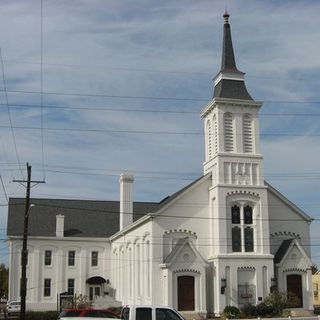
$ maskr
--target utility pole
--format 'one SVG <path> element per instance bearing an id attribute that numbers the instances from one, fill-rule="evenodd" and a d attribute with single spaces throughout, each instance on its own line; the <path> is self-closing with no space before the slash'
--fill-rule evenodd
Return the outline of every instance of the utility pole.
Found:
<path id="1" fill-rule="evenodd" d="M 39 184 L 40 183 L 44 183 L 44 181 L 31 181 L 31 165 L 27 164 L 27 180 L 13 180 L 13 182 L 26 183 L 26 192 L 25 209 L 24 220 L 23 237 L 23 241 L 21 257 L 21 270 L 20 291 L 21 303 L 20 320 L 25 320 L 26 304 L 27 282 L 26 269 L 28 258 L 27 242 L 28 236 L 28 230 L 29 212 L 31 207 L 30 204 L 30 195 L 31 183 Z"/>

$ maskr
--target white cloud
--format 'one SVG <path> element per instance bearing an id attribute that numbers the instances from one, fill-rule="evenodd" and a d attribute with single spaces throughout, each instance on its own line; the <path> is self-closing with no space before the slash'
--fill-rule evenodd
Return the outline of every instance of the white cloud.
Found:
<path id="1" fill-rule="evenodd" d="M 43 29 L 44 91 L 50 92 L 211 99 L 212 95 L 212 77 L 219 71 L 221 52 L 222 28 L 225 1 L 122 1 L 108 0 L 44 1 Z M 188 183 L 184 178 L 201 175 L 204 155 L 202 135 L 127 134 L 123 133 L 92 133 L 61 131 L 44 131 L 44 153 L 48 169 L 62 172 L 47 172 L 47 183 L 33 190 L 33 195 L 53 197 L 78 197 L 110 200 L 118 198 L 118 174 L 123 170 L 134 171 L 137 177 L 135 193 L 138 200 L 158 200 Z M 230 19 L 238 68 L 247 73 L 247 87 L 255 98 L 266 100 L 262 113 L 317 112 L 317 105 L 272 104 L 267 101 L 282 100 L 319 100 L 317 72 L 320 66 L 319 49 L 320 30 L 318 21 L 319 3 L 307 1 L 296 2 L 278 1 L 259 2 L 251 1 L 228 1 L 227 6 L 231 14 Z M 8 90 L 40 91 L 40 0 L 28 1 L 1 1 L 0 12 L 1 44 Z M 153 131 L 202 132 L 202 121 L 197 114 L 174 114 L 121 112 L 44 108 L 44 127 Z M 262 141 L 266 173 L 287 173 L 318 172 L 319 137 L 302 136 L 297 138 L 289 137 L 264 137 Z M 206 102 L 198 101 L 120 99 L 101 97 L 55 95 L 44 95 L 44 104 L 71 107 L 102 107 L 127 109 L 178 110 L 199 112 Z M 318 117 L 269 117 L 261 117 L 262 132 L 292 132 L 303 135 L 319 133 Z M 9 196 L 24 196 L 24 190 L 9 181 L 20 176 L 18 167 L 10 164 L 16 161 L 10 129 L 0 127 L 1 137 L 0 168 Z M 15 129 L 19 155 L 23 163 L 29 161 L 33 166 L 34 179 L 42 178 L 41 153 L 41 131 Z M 319 180 L 288 180 L 277 178 L 270 181 L 294 202 L 318 204 L 316 192 Z M 40 127 L 40 108 L 11 108 L 14 125 Z M 40 94 L 9 92 L 9 103 L 40 104 Z M 2 106 L 0 125 L 9 125 L 6 107 Z M 317 207 L 305 207 L 307 213 L 318 216 Z M 6 219 L 6 209 L 0 212 L 0 222 L 3 227 Z M 158 172 L 166 172 L 167 179 L 160 179 Z M 0 192 L 1 204 L 6 200 Z M 6 102 L 2 94 L 1 103 Z"/>

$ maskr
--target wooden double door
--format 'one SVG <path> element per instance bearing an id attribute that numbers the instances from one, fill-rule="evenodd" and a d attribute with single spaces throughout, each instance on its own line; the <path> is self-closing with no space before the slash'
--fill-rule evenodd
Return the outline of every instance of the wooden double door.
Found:
<path id="1" fill-rule="evenodd" d="M 179 276 L 178 279 L 178 310 L 181 311 L 191 311 L 195 310 L 195 278 L 192 276 Z"/>

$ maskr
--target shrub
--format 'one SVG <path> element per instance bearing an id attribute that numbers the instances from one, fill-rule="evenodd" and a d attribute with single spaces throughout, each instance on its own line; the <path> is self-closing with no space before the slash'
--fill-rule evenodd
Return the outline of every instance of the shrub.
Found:
<path id="1" fill-rule="evenodd" d="M 91 304 L 87 296 L 86 295 L 78 294 L 80 295 L 75 295 L 74 300 L 75 307 L 81 309 L 89 308 L 91 305 Z"/>
<path id="2" fill-rule="evenodd" d="M 260 317 L 270 317 L 274 315 L 275 313 L 274 309 L 272 305 L 268 305 L 264 302 L 261 302 L 261 303 L 257 305 L 257 315 Z"/>
<path id="3" fill-rule="evenodd" d="M 223 318 L 233 319 L 235 318 L 239 318 L 240 314 L 240 310 L 237 307 L 233 306 L 226 306 L 224 309 L 223 314 Z"/>
<path id="4" fill-rule="evenodd" d="M 247 304 L 245 304 L 241 309 L 241 315 L 245 317 L 256 317 L 257 315 L 257 308 L 256 306 L 249 303 Z"/>
<path id="5" fill-rule="evenodd" d="M 27 311 L 26 314 L 26 320 L 56 320 L 58 316 L 58 313 L 55 311 Z"/>
<path id="6" fill-rule="evenodd" d="M 273 315 L 276 316 L 281 316 L 283 311 L 287 306 L 288 308 L 288 299 L 286 294 L 278 291 L 275 291 L 271 293 L 265 298 L 264 302 L 267 306 L 271 306 L 272 307 L 274 311 Z"/>

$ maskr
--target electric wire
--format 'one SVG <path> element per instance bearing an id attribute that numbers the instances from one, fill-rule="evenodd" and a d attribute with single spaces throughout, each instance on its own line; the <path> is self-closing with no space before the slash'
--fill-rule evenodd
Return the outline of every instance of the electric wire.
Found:
<path id="1" fill-rule="evenodd" d="M 207 98 L 201 98 L 191 97 L 187 98 L 179 97 L 172 97 L 150 96 L 120 95 L 116 95 L 93 93 L 66 92 L 43 91 L 43 95 L 64 96 L 89 97 L 108 98 L 117 99 L 148 100 L 181 101 L 189 101 L 193 102 L 197 101 L 201 102 L 210 102 L 211 99 Z M 290 100 L 265 100 L 262 102 L 266 103 L 289 104 L 304 104 L 308 105 L 313 104 L 320 104 L 320 101 L 296 100 L 298 101 Z M 11 89 L 11 90 L 6 91 L 11 93 L 34 94 L 39 94 L 42 93 L 38 91 L 24 90 L 20 90 L 16 89 L 16 90 Z M 261 101 L 258 98 L 257 101 Z"/>
<path id="2" fill-rule="evenodd" d="M 41 151 L 42 163 L 43 177 L 43 181 L 45 181 L 45 170 L 44 143 L 44 132 L 43 128 L 44 124 L 43 100 L 43 0 L 41 0 L 40 11 L 40 60 L 41 58 L 40 67 L 40 89 L 41 95 L 40 93 L 41 117 Z"/>
<path id="3" fill-rule="evenodd" d="M 0 176 L 0 178 L 2 186 L 4 193 L 7 203 L 9 202 L 6 190 L 2 177 L 1 173 Z"/>
<path id="4" fill-rule="evenodd" d="M 48 105 L 42 105 L 43 108 L 52 109 L 73 110 L 100 111 L 113 112 L 117 112 L 148 113 L 156 113 L 173 114 L 190 115 L 199 114 L 199 111 L 177 110 L 173 110 L 165 109 L 167 110 L 155 109 L 151 109 L 149 108 L 145 109 L 127 108 L 119 107 L 115 108 L 103 107 L 80 107 L 70 106 Z M 260 117 L 286 117 L 290 116 L 295 117 L 319 117 L 320 113 L 260 113 Z M 21 104 L 23 103 L 15 104 L 10 103 L 10 107 L 19 108 L 39 108 L 39 106 L 34 104 Z M 233 112 L 233 114 L 239 114 L 241 113 Z M 6 105 L 1 103 L 0 103 L 0 105 Z"/>
<path id="5" fill-rule="evenodd" d="M 180 74 L 193 75 L 203 75 L 212 77 L 213 74 L 211 72 L 199 71 L 172 70 L 168 70 L 149 68 L 142 68 L 122 66 L 116 66 L 96 65 L 80 64 L 64 63 L 46 62 L 45 65 L 48 66 L 60 67 L 73 68 L 80 69 L 78 68 L 91 69 L 95 69 L 102 70 L 100 69 L 112 70 L 141 72 L 154 73 Z M 271 76 L 257 75 L 247 74 L 245 78 L 253 78 L 264 79 L 288 81 L 296 81 L 301 83 L 301 81 L 306 82 L 319 82 L 319 78 L 312 78 L 314 79 L 303 77 L 295 78 L 291 77 L 277 76 Z M 39 62 L 22 60 L 11 60 L 5 59 L 5 63 L 18 64 L 39 65 Z"/>
<path id="6" fill-rule="evenodd" d="M 115 133 L 120 134 L 138 134 L 155 135 L 153 134 L 160 135 L 181 135 L 202 136 L 206 135 L 202 132 L 192 131 L 160 131 L 152 130 L 154 131 L 144 130 L 130 130 L 108 129 L 102 129 L 86 128 L 88 129 L 80 128 L 74 128 L 52 127 L 43 127 L 43 130 L 47 131 L 74 132 L 100 133 L 109 134 Z M 256 134 L 260 136 L 271 137 L 275 137 L 279 136 L 284 137 L 319 137 L 320 133 L 307 133 L 303 134 L 301 133 L 286 133 L 282 132 L 272 133 L 268 132 L 266 133 Z M 28 130 L 41 130 L 41 127 L 35 126 L 22 126 L 17 125 L 11 127 L 15 129 Z M 0 128 L 10 128 L 11 126 L 4 125 L 0 125 Z M 236 133 L 237 136 L 243 135 L 243 133 Z"/>
<path id="7" fill-rule="evenodd" d="M 19 156 L 17 147 L 15 134 L 11 116 L 10 106 L 7 92 L 8 93 L 6 85 L 5 72 L 2 54 L 2 50 L 0 47 L 0 55 L 2 71 L 3 88 L 2 93 L 3 91 L 5 95 L 6 105 L 7 105 L 8 117 L 10 125 L 9 128 L 11 129 L 11 133 L 13 138 L 13 142 L 15 151 L 16 158 L 19 165 L 21 176 L 24 177 L 24 174 L 21 165 L 20 157 Z"/>

